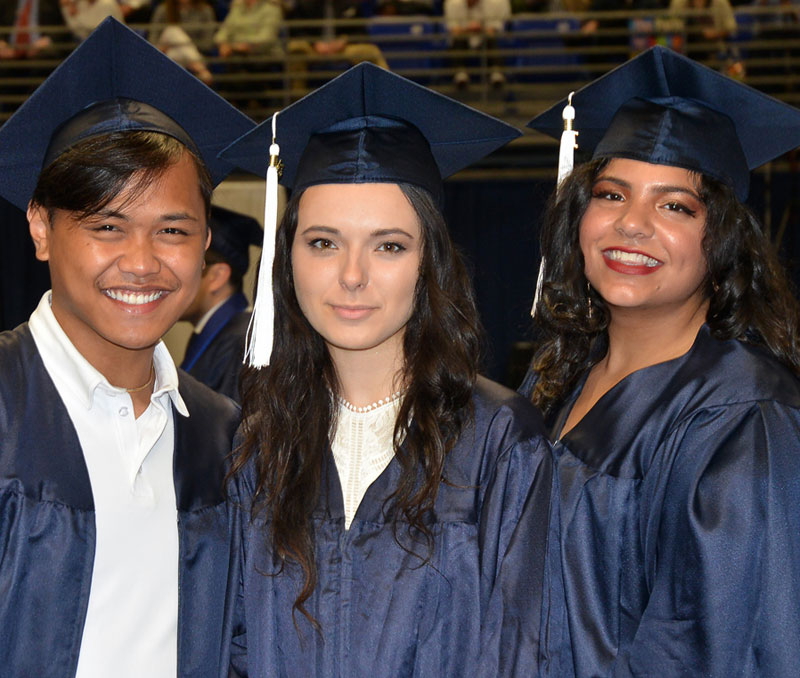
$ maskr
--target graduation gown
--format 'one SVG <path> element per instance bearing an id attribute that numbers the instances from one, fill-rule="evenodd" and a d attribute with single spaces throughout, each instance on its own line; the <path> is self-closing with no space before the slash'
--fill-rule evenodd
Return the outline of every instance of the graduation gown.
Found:
<path id="1" fill-rule="evenodd" d="M 321 494 L 312 518 L 318 580 L 306 608 L 321 625 L 318 633 L 300 613 L 292 615 L 292 607 L 303 579 L 298 567 L 291 563 L 275 577 L 264 517 L 249 520 L 254 484 L 253 469 L 237 478 L 231 501 L 238 503 L 238 529 L 241 536 L 240 590 L 235 607 L 233 663 L 239 674 L 255 677 L 377 678 L 487 676 L 530 676 L 536 673 L 540 622 L 542 583 L 552 472 L 549 448 L 537 410 L 506 388 L 481 379 L 474 395 L 474 423 L 465 430 L 446 460 L 443 482 L 435 503 L 433 552 L 428 562 L 424 545 L 408 543 L 402 523 L 397 531 L 408 552 L 396 543 L 391 523 L 382 512 L 383 503 L 397 485 L 401 465 L 394 458 L 365 494 L 349 529 L 345 531 L 342 493 L 332 453 L 328 452 Z"/>
<path id="2" fill-rule="evenodd" d="M 548 674 L 559 678 L 607 676 L 788 677 L 800 672 L 800 386 L 796 377 L 763 350 L 735 340 L 717 341 L 704 325 L 690 351 L 682 357 L 634 372 L 605 394 L 574 428 L 554 444 L 558 500 L 553 530 L 560 533 L 560 561 L 551 563 Z M 557 438 L 582 383 L 553 419 L 553 436 Z M 536 376 L 530 374 L 522 390 L 530 392 Z"/>
<path id="3" fill-rule="evenodd" d="M 96 534 L 92 489 L 77 433 L 37 350 L 26 323 L 11 331 L 0 334 L 0 675 L 12 677 L 67 678 L 75 675 L 91 583 Z M 226 469 L 224 463 L 240 416 L 236 405 L 181 373 L 179 389 L 191 416 L 187 419 L 174 412 L 175 431 L 174 478 L 178 513 L 179 557 L 178 676 L 188 678 L 218 676 L 230 545 L 226 508 L 222 493 Z"/>
<path id="4" fill-rule="evenodd" d="M 231 297 L 213 314 L 200 333 L 192 335 L 181 367 L 194 377 L 212 389 L 239 402 L 239 378 L 242 368 L 245 340 L 251 314 L 245 311 L 249 304 L 243 294 L 237 293 Z"/>

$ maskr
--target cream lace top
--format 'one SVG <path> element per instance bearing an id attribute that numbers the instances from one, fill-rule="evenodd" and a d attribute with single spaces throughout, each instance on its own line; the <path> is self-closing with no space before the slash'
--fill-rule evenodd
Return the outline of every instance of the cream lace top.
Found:
<path id="1" fill-rule="evenodd" d="M 393 435 L 396 418 L 402 401 L 401 393 L 396 393 L 391 397 L 369 406 L 357 408 L 341 398 L 339 400 L 337 427 L 331 443 L 332 450 L 342 489 L 345 518 L 345 529 L 349 528 L 355 514 L 368 488 L 386 468 L 394 455 Z"/>

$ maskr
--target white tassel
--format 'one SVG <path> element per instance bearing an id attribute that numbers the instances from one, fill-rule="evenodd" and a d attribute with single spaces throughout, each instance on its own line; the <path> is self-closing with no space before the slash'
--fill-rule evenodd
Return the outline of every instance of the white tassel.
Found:
<path id="1" fill-rule="evenodd" d="M 557 184 L 557 191 L 561 186 L 566 177 L 572 172 L 574 165 L 574 152 L 577 147 L 576 141 L 578 133 L 573 127 L 573 122 L 575 119 L 575 110 L 572 104 L 572 98 L 575 92 L 571 92 L 568 97 L 568 103 L 563 110 L 562 115 L 564 126 L 560 142 L 558 171 Z"/>
<path id="2" fill-rule="evenodd" d="M 534 298 L 531 310 L 531 317 L 535 318 L 538 305 L 540 300 L 546 263 L 544 257 L 542 257 L 540 263 L 537 279 Z"/>
<path id="3" fill-rule="evenodd" d="M 264 239 L 253 312 L 249 324 L 245 357 L 245 363 L 253 367 L 260 368 L 268 365 L 273 347 L 274 319 L 274 304 L 272 284 L 272 273 L 275 250 L 275 238 L 277 225 L 279 165 L 280 148 L 276 141 L 276 121 L 278 113 L 272 116 L 272 143 L 269 150 L 270 163 L 267 171 L 264 222 Z"/>
<path id="4" fill-rule="evenodd" d="M 578 147 L 576 141 L 578 132 L 572 128 L 575 117 L 575 110 L 572 104 L 573 91 L 568 95 L 568 102 L 562 112 L 562 118 L 564 122 L 564 130 L 561 137 L 560 144 L 557 183 L 557 191 L 559 191 L 564 181 L 571 173 L 574 167 L 574 151 Z M 546 264 L 545 257 L 541 257 L 535 292 L 531 313 L 531 317 L 535 317 L 537 308 L 540 300 Z"/>

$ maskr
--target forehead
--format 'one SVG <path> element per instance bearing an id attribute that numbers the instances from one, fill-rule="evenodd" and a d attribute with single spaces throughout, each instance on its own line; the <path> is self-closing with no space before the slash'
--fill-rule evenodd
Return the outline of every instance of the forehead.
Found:
<path id="1" fill-rule="evenodd" d="M 169 211 L 199 211 L 198 218 L 202 215 L 205 221 L 205 204 L 201 188 L 196 162 L 189 152 L 184 152 L 179 159 L 163 168 L 152 171 L 142 170 L 133 174 L 125 184 L 120 192 L 100 212 L 112 210 L 119 211 L 123 213 L 141 208 Z"/>
<path id="2" fill-rule="evenodd" d="M 697 172 L 683 168 L 669 165 L 658 164 L 624 158 L 612 158 L 605 167 L 600 170 L 596 179 L 613 178 L 622 180 L 633 185 L 652 184 L 691 188 L 697 191 L 700 183 L 700 176 Z"/>
<path id="3" fill-rule="evenodd" d="M 298 223 L 301 227 L 318 226 L 332 227 L 337 229 L 380 230 L 400 228 L 417 237 L 420 229 L 416 212 L 409 200 L 398 185 L 393 183 L 361 183 L 357 184 L 321 184 L 308 187 L 300 199 L 298 215 Z"/>

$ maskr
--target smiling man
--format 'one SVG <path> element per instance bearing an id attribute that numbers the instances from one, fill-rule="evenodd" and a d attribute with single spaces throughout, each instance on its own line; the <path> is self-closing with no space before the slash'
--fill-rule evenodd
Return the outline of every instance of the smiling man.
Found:
<path id="1" fill-rule="evenodd" d="M 226 457 L 239 416 L 236 406 L 176 369 L 160 338 L 184 312 L 197 291 L 210 235 L 207 219 L 213 186 L 228 172 L 215 155 L 232 139 L 252 127 L 252 122 L 122 25 L 109 19 L 71 55 L 0 130 L 0 194 L 27 211 L 37 258 L 49 263 L 52 286 L 26 324 L 0 335 L 0 664 L 2 675 L 49 677 L 218 676 L 229 552 L 222 488 Z"/>

